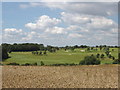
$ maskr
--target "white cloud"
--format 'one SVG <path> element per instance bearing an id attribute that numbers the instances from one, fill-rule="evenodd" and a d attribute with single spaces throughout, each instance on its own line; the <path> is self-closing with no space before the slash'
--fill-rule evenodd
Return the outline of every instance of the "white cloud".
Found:
<path id="1" fill-rule="evenodd" d="M 25 24 L 25 27 L 29 28 L 33 30 L 43 30 L 47 28 L 51 28 L 55 26 L 56 25 L 62 21 L 60 19 L 52 18 L 48 17 L 50 16 L 44 15 L 42 16 L 41 16 L 37 19 L 39 20 L 37 20 L 33 23 L 29 23 Z"/>
<path id="2" fill-rule="evenodd" d="M 21 29 L 11 28 L 7 28 L 3 30 L 3 34 L 2 37 L 4 42 L 7 42 L 5 41 L 10 42 L 11 41 L 12 42 L 21 41 L 21 38 L 25 36 L 27 34 Z"/>
<path id="3" fill-rule="evenodd" d="M 5 34 L 14 35 L 23 34 L 23 33 L 22 29 L 11 28 L 7 28 L 3 30 Z"/>
<path id="4" fill-rule="evenodd" d="M 53 9 L 61 9 L 65 11 L 65 12 L 74 13 L 83 14 L 90 15 L 105 16 L 110 16 L 116 14 L 117 14 L 118 10 L 118 2 L 76 2 L 73 0 L 72 1 L 72 2 L 68 0 L 64 1 L 56 2 L 56 0 L 54 0 L 50 2 L 46 1 L 47 0 L 42 0 L 42 2 L 36 2 L 38 3 L 32 2 L 28 4 L 22 4 L 21 3 L 20 8 L 37 7 L 41 7 L 41 6 L 45 7 L 45 6 L 50 8 Z"/>
<path id="5" fill-rule="evenodd" d="M 75 14 L 62 12 L 61 16 L 62 14 L 61 18 L 63 21 L 63 22 L 68 24 L 70 26 L 66 29 L 71 30 L 79 30 L 81 32 L 98 31 L 97 30 L 101 31 L 102 30 L 107 31 L 111 31 L 109 30 L 117 28 L 117 23 L 115 22 L 111 19 L 105 18 L 107 17 L 99 16 L 87 15 Z"/>
<path id="6" fill-rule="evenodd" d="M 74 13 L 83 14 L 90 15 L 105 16 L 110 16 L 114 14 L 117 14 L 118 10 L 117 11 L 118 7 L 118 3 L 116 2 L 117 3 L 113 2 L 83 2 L 85 3 L 81 2 L 72 2 L 58 3 L 59 2 L 55 3 L 53 2 L 49 3 L 51 2 L 46 2 L 45 5 L 50 8 L 54 9 L 58 8 L 64 10 L 65 10 L 65 12 L 73 13 L 76 14 Z"/>
<path id="7" fill-rule="evenodd" d="M 39 40 L 39 38 L 43 38 L 48 40 L 52 38 L 54 40 L 58 37 L 62 39 L 60 40 L 65 40 L 65 38 L 67 39 L 71 38 L 72 39 L 68 41 L 75 41 L 77 39 L 79 42 L 78 38 L 79 39 L 85 40 L 82 42 L 90 42 L 92 40 L 99 40 L 103 41 L 107 39 L 116 39 L 117 31 L 117 23 L 116 23 L 111 19 L 109 19 L 103 16 L 98 16 L 82 14 L 75 14 L 64 12 L 61 13 L 61 18 L 59 19 L 55 18 L 51 18 L 48 16 L 44 15 L 42 16 L 37 20 L 33 23 L 29 23 L 25 25 L 25 26 L 29 28 L 35 32 L 37 33 L 34 35 L 30 33 L 25 37 L 21 40 L 32 40 L 34 39 Z M 64 24 L 68 27 L 59 27 L 58 24 L 60 23 Z M 58 35 L 60 36 L 57 36 Z"/>
<path id="8" fill-rule="evenodd" d="M 63 16 L 61 18 L 65 23 L 75 25 L 79 25 L 77 24 L 81 25 L 79 24 L 85 24 L 91 22 L 89 17 L 85 15 L 75 14 L 62 12 L 61 15 Z"/>
<path id="9" fill-rule="evenodd" d="M 33 31 L 28 33 L 27 34 L 25 37 L 22 37 L 23 42 L 24 41 L 28 41 L 33 39 L 33 37 L 35 37 L 37 33 Z"/>
<path id="10" fill-rule="evenodd" d="M 83 37 L 83 35 L 76 33 L 71 33 L 67 36 L 73 38 L 79 38 Z"/>
<path id="11" fill-rule="evenodd" d="M 23 8 L 28 8 L 32 7 L 41 6 L 43 4 L 39 3 L 31 2 L 28 4 L 20 4 L 20 6 L 18 7 Z"/>
<path id="12" fill-rule="evenodd" d="M 54 26 L 56 27 L 51 28 L 47 28 L 45 32 L 53 34 L 67 34 L 67 33 L 64 28 L 58 27 Z"/>
<path id="13" fill-rule="evenodd" d="M 105 0 L 107 1 L 101 0 L 61 0 L 63 1 L 59 0 L 55 1 L 57 0 L 41 0 L 41 2 L 64 2 L 62 3 L 71 2 L 119 2 L 119 0 Z"/>
<path id="14" fill-rule="evenodd" d="M 117 27 L 112 29 L 111 28 L 111 33 L 116 33 L 117 35 L 118 31 L 118 28 Z"/>
<path id="15" fill-rule="evenodd" d="M 21 8 L 38 7 L 47 7 L 52 9 L 52 10 L 56 9 L 60 9 L 64 12 L 59 13 L 61 16 L 58 18 L 54 18 L 47 15 L 43 15 L 41 16 L 36 20 L 29 22 L 26 24 L 24 25 L 31 31 L 26 32 L 20 29 L 10 28 L 4 29 L 3 31 L 4 33 L 3 34 L 4 40 L 11 41 L 15 42 L 15 41 L 19 40 L 23 41 L 27 41 L 32 42 L 30 41 L 36 42 L 50 44 L 54 44 L 58 45 L 63 44 L 61 45 L 81 44 L 93 44 L 91 45 L 100 44 L 117 44 L 117 33 L 118 35 L 117 23 L 113 21 L 113 20 L 106 17 L 106 16 L 110 16 L 116 14 L 117 14 L 117 3 L 107 3 L 103 2 L 99 3 L 85 3 L 65 2 L 63 3 L 44 2 L 40 3 L 36 3 L 22 4 L 20 6 Z"/>
<path id="16" fill-rule="evenodd" d="M 112 20 L 104 17 L 100 17 L 96 16 L 97 17 L 91 18 L 91 23 L 88 23 L 87 26 L 89 29 L 98 30 L 98 29 L 105 30 L 110 30 L 112 28 L 116 28 L 117 27 L 117 23 L 116 23 Z"/>

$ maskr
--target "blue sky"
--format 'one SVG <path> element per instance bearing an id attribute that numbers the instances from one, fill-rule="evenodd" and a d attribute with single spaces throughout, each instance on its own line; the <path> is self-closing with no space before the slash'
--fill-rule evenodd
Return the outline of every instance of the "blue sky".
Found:
<path id="1" fill-rule="evenodd" d="M 46 45 L 53 45 L 57 46 L 74 45 L 78 44 L 79 45 L 83 44 L 90 45 L 99 45 L 103 44 L 110 45 L 116 45 L 118 44 L 117 39 L 118 39 L 117 34 L 117 24 L 118 20 L 117 7 L 117 3 L 66 3 L 52 3 L 48 2 L 38 3 L 26 3 L 16 2 L 18 3 L 12 2 L 4 2 L 2 5 L 2 12 L 3 18 L 2 16 L 3 31 L 2 35 L 3 39 L 2 43 L 24 43 L 29 42 L 38 43 L 42 43 Z"/>
<path id="2" fill-rule="evenodd" d="M 50 16 L 51 17 L 59 18 L 60 16 L 60 14 L 59 13 L 63 10 L 58 9 L 54 10 L 52 10 L 49 8 L 41 6 L 42 7 L 30 7 L 29 9 L 27 8 L 20 8 L 20 5 L 23 4 L 29 4 L 27 3 L 18 3 L 20 2 L 15 3 L 5 2 L 7 3 L 3 3 L 3 13 L 2 11 L 3 17 L 3 22 L 6 22 L 3 24 L 3 28 L 10 27 L 15 27 L 15 29 L 17 25 L 17 28 L 24 28 L 24 24 L 26 24 L 28 22 L 36 20 L 39 16 L 46 15 Z"/>

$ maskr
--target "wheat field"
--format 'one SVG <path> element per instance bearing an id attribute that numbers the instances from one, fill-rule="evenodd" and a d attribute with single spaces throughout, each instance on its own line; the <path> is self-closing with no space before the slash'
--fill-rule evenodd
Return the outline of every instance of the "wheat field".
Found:
<path id="1" fill-rule="evenodd" d="M 91 66 L 93 65 L 87 66 L 88 65 L 84 65 L 82 66 L 2 66 L 2 88 L 117 88 L 118 86 L 118 65 L 97 65 Z"/>

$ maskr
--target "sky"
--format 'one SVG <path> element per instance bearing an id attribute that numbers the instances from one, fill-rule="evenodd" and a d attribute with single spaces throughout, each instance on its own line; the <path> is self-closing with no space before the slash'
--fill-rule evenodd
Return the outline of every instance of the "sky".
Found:
<path id="1" fill-rule="evenodd" d="M 60 2 L 37 2 L 39 3 L 33 2 L 3 2 L 2 5 L 2 43 L 38 43 L 46 45 L 62 46 L 71 45 L 88 45 L 92 46 L 97 45 L 118 45 L 118 7 L 118 3 L 116 2 Z"/>

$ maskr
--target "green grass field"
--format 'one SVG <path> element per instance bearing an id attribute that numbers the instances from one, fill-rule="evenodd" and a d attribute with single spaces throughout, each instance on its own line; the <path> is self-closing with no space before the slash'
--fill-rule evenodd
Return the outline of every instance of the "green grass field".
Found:
<path id="1" fill-rule="evenodd" d="M 78 64 L 81 60 L 83 60 L 85 56 L 88 56 L 92 54 L 96 55 L 97 53 L 102 54 L 102 52 L 105 56 L 105 58 L 101 60 L 101 64 L 109 63 L 110 64 L 114 61 L 111 59 L 107 58 L 104 52 L 105 51 L 100 51 L 98 48 L 98 51 L 82 51 L 87 49 L 76 49 L 73 51 L 69 50 L 65 51 L 66 50 L 60 50 L 55 53 L 53 53 L 47 52 L 47 55 L 33 55 L 32 52 L 13 52 L 8 55 L 12 57 L 10 58 L 9 58 L 3 62 L 3 64 L 7 64 L 10 63 L 15 62 L 20 64 L 31 63 L 31 64 L 36 62 L 39 63 L 42 61 L 46 64 L 44 65 L 57 64 L 72 63 Z M 116 60 L 118 57 L 118 49 L 116 48 L 110 48 L 111 54 L 111 55 L 115 57 Z M 111 49 L 114 49 L 114 51 L 111 51 Z"/>

